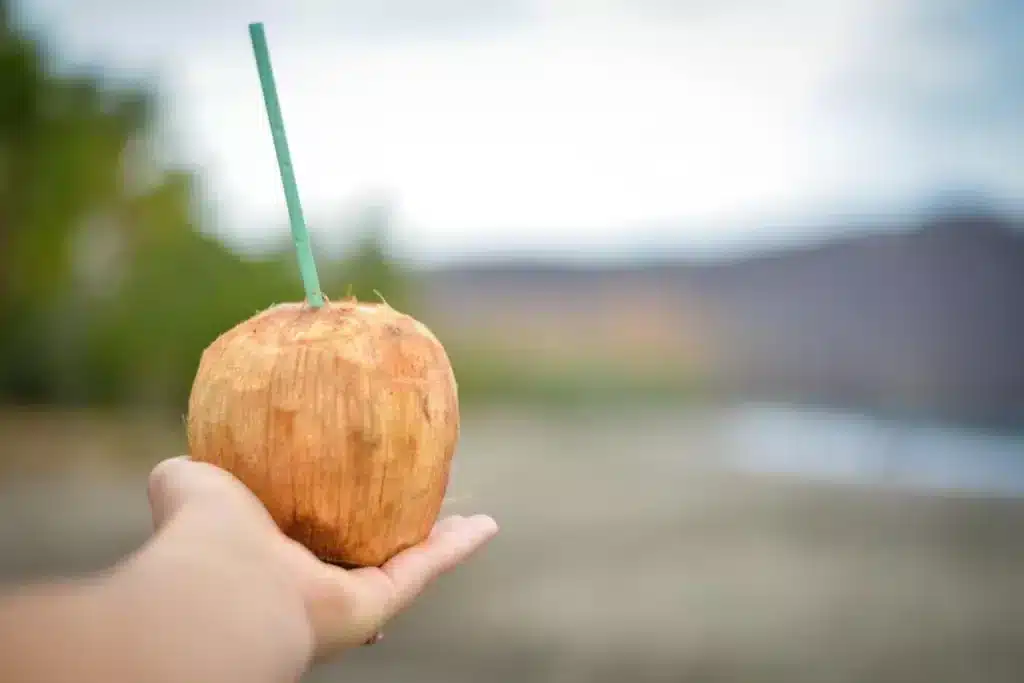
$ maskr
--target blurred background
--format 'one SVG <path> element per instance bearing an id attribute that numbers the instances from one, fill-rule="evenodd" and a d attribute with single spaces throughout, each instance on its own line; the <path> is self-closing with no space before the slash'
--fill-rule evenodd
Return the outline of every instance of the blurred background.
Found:
<path id="1" fill-rule="evenodd" d="M 465 427 L 450 492 L 453 512 L 492 512 L 504 526 L 502 536 L 478 560 L 447 578 L 392 628 L 385 643 L 313 672 L 308 680 L 411 681 L 1021 681 L 1024 674 L 1024 6 L 1015 0 L 400 0 L 287 3 L 259 1 L 0 0 L 0 575 L 10 581 L 101 568 L 142 542 L 149 530 L 144 478 L 154 462 L 184 451 L 183 415 L 199 354 L 219 333 L 273 303 L 302 298 L 282 193 L 245 24 L 265 21 L 295 166 L 326 293 L 386 301 L 428 323 L 449 349 L 460 385 Z"/>

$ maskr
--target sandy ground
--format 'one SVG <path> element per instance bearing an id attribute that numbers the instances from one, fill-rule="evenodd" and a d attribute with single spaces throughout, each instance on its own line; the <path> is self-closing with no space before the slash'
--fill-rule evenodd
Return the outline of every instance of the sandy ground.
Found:
<path id="1" fill-rule="evenodd" d="M 707 466 L 703 457 L 715 448 L 714 436 L 669 414 L 560 418 L 504 413 L 467 418 L 451 491 L 453 512 L 492 512 L 504 526 L 501 535 L 481 557 L 447 577 L 388 630 L 385 642 L 310 673 L 308 681 L 418 682 L 509 681 L 888 682 L 1018 682 L 1024 680 L 1024 502 L 929 496 L 726 473 Z M 136 545 L 149 530 L 144 488 L 145 466 L 181 446 L 175 427 L 156 429 L 137 423 L 110 431 L 92 422 L 23 417 L 0 419 L 0 443 L 7 454 L 33 452 L 33 475 L 8 475 L 0 492 L 0 572 L 7 579 L 100 567 Z M 139 468 L 109 467 L 105 455 L 118 448 L 139 453 Z M 50 471 L 45 466 L 57 449 L 77 464 Z"/>

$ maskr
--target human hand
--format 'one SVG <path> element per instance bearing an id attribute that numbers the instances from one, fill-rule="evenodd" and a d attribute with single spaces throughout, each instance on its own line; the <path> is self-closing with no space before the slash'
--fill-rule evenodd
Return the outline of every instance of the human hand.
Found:
<path id="1" fill-rule="evenodd" d="M 259 500 L 237 479 L 221 468 L 180 457 L 161 462 L 150 474 L 149 495 L 156 531 L 175 526 L 178 538 L 194 544 L 196 553 L 215 553 L 217 558 L 206 558 L 224 565 L 225 575 L 230 575 L 233 568 L 264 571 L 274 589 L 283 588 L 283 594 L 292 596 L 310 624 L 313 655 L 320 657 L 379 639 L 380 629 L 395 615 L 409 606 L 431 581 L 462 562 L 494 536 L 498 529 L 494 520 L 487 516 L 449 517 L 438 523 L 426 541 L 401 553 L 381 566 L 346 570 L 322 562 L 305 548 L 283 534 Z"/>

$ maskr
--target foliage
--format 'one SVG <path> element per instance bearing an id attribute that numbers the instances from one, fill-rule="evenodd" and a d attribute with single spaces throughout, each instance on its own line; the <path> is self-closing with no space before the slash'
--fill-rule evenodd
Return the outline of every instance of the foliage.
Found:
<path id="1" fill-rule="evenodd" d="M 219 333 L 274 302 L 297 299 L 302 294 L 293 255 L 284 251 L 258 259 L 243 258 L 207 235 L 195 172 L 163 167 L 151 151 L 158 95 L 145 86 L 115 87 L 97 73 L 58 74 L 50 63 L 50 50 L 40 39 L 15 26 L 9 6 L 0 0 L 0 215 L 0 398 L 20 402 L 184 405 L 200 353 Z M 389 262 L 386 246 L 386 213 L 368 211 L 357 247 L 340 263 L 321 262 L 327 293 L 339 298 L 348 286 L 361 298 L 385 297 L 394 305 L 409 301 L 402 274 Z"/>

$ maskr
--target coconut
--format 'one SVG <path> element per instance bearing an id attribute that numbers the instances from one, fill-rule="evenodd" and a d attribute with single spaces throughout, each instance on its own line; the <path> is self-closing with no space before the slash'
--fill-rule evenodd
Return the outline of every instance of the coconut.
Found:
<path id="1" fill-rule="evenodd" d="M 281 530 L 325 561 L 347 566 L 375 566 L 426 538 L 438 517 L 446 491 L 460 427 L 456 380 L 444 347 L 425 325 L 383 303 L 365 303 L 351 299 L 314 308 L 302 303 L 278 304 L 227 330 L 203 352 L 190 396 L 187 429 L 191 457 L 223 468 L 235 475 L 262 501 Z"/>

